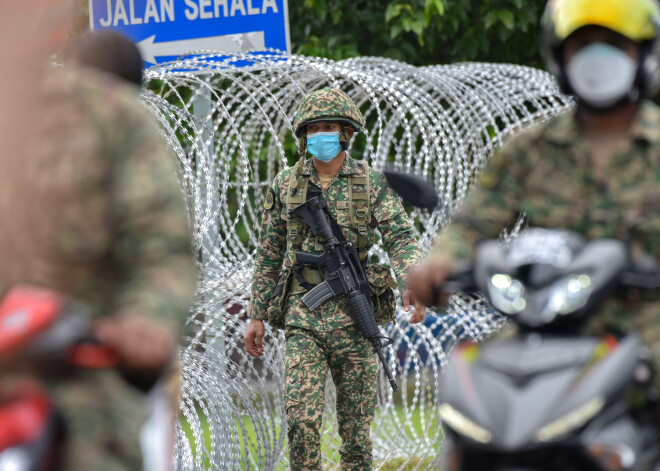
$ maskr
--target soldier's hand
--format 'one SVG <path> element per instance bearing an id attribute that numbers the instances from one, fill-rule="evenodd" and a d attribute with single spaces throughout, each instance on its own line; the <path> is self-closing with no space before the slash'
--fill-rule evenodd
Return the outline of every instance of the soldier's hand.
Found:
<path id="1" fill-rule="evenodd" d="M 261 357 L 263 354 L 263 338 L 265 334 L 265 327 L 263 321 L 255 319 L 251 319 L 244 338 L 247 352 L 254 357 Z"/>
<path id="2" fill-rule="evenodd" d="M 429 260 L 414 267 L 408 274 L 407 280 L 409 289 L 412 293 L 415 300 L 427 306 L 432 306 L 440 304 L 446 304 L 450 294 L 441 292 L 441 288 L 443 284 L 447 279 L 450 273 L 449 267 L 442 263 Z"/>
<path id="3" fill-rule="evenodd" d="M 425 305 L 416 299 L 413 293 L 409 288 L 403 292 L 402 298 L 404 305 L 404 309 L 407 313 L 410 309 L 411 302 L 414 306 L 414 311 L 411 317 L 410 322 L 411 324 L 415 324 L 420 322 L 424 320 L 425 314 Z"/>

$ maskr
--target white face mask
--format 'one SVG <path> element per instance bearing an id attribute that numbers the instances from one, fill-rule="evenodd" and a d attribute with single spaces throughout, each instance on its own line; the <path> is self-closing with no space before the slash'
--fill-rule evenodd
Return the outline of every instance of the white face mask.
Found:
<path id="1" fill-rule="evenodd" d="M 594 108 L 603 109 L 611 107 L 625 97 L 629 95 L 632 90 L 638 68 L 638 64 L 619 48 L 603 43 L 593 43 L 579 50 L 566 66 L 566 71 L 569 83 L 578 98 Z"/>

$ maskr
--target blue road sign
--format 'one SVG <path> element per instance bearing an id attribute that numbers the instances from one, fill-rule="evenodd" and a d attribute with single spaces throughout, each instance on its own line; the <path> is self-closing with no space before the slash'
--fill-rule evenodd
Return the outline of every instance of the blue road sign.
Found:
<path id="1" fill-rule="evenodd" d="M 89 0 L 91 30 L 113 29 L 123 33 L 136 42 L 147 65 L 168 61 L 194 51 L 205 50 L 228 52 L 246 52 L 274 48 L 290 53 L 287 0 Z"/>

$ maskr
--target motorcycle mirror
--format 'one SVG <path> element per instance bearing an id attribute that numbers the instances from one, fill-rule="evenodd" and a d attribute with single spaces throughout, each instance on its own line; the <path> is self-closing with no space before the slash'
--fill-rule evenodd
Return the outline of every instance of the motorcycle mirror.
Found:
<path id="1" fill-rule="evenodd" d="M 406 204 L 423 209 L 432 210 L 438 207 L 439 203 L 439 197 L 432 184 L 421 176 L 407 173 L 391 169 L 384 169 L 383 172 L 389 185 L 402 199 Z"/>

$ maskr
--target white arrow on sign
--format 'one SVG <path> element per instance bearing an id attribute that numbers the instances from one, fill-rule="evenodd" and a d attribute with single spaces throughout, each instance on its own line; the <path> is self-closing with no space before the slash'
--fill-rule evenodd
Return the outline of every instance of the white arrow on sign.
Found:
<path id="1" fill-rule="evenodd" d="M 193 52 L 203 50 L 208 50 L 222 52 L 243 52 L 256 51 L 265 49 L 264 31 L 253 32 L 173 41 L 159 42 L 155 42 L 155 34 L 137 43 L 137 45 L 144 61 L 153 64 L 157 63 L 155 57 L 160 56 L 181 56 Z"/>

